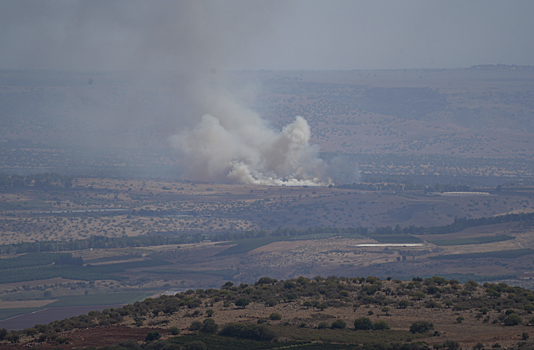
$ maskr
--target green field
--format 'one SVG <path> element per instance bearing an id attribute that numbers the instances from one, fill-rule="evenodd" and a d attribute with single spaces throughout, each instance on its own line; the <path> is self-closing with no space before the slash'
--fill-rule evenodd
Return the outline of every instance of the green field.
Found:
<path id="1" fill-rule="evenodd" d="M 257 238 L 238 240 L 231 242 L 236 245 L 230 247 L 225 250 L 218 253 L 214 256 L 232 255 L 237 254 L 242 254 L 274 242 L 291 240 L 289 237 L 263 237 L 261 238 Z"/>
<path id="2" fill-rule="evenodd" d="M 0 284 L 9 283 L 23 282 L 61 277 L 67 279 L 91 281 L 98 280 L 123 280 L 126 278 L 114 274 L 123 272 L 129 269 L 135 269 L 160 266 L 170 264 L 169 262 L 158 260 L 144 260 L 139 261 L 110 264 L 93 266 L 61 265 L 56 264 L 33 267 L 17 268 L 10 268 L 4 269 L 0 275 Z M 58 256 L 62 254 L 35 254 L 40 258 L 38 263 L 48 262 L 47 257 Z M 4 262 L 8 266 L 20 266 L 27 262 L 27 260 L 16 261 L 12 264 L 8 264 L 11 261 L 19 258 L 14 258 Z M 33 256 L 33 254 L 27 254 L 22 257 Z"/>
<path id="3" fill-rule="evenodd" d="M 85 260 L 84 263 L 90 264 L 108 262 L 112 262 L 126 260 L 139 258 L 142 256 L 139 254 L 128 254 L 126 255 L 116 256 L 100 258 L 88 260 Z"/>
<path id="4" fill-rule="evenodd" d="M 41 307 L 27 308 L 10 308 L 0 309 L 0 320 L 49 308 L 60 307 L 72 307 L 81 306 L 104 305 L 131 304 L 137 301 L 142 300 L 153 294 L 153 292 L 128 292 L 124 293 L 97 294 L 89 295 L 78 295 L 61 297 L 56 301 L 50 304 Z"/>
<path id="5" fill-rule="evenodd" d="M 235 270 L 231 269 L 213 270 L 200 270 L 196 271 L 190 270 L 182 270 L 164 269 L 159 270 L 148 270 L 143 272 L 155 274 L 174 275 L 197 274 L 204 275 L 213 275 L 222 277 L 224 279 L 229 279 L 227 280 L 234 279 L 232 278 L 239 273 Z"/>
<path id="6" fill-rule="evenodd" d="M 430 259 L 435 260 L 443 260 L 466 259 L 491 258 L 503 259 L 507 259 L 516 258 L 526 255 L 534 254 L 534 250 L 530 249 L 515 249 L 513 250 L 507 250 L 488 252 L 473 253 L 455 254 L 445 255 L 430 257 Z"/>
<path id="7" fill-rule="evenodd" d="M 10 308 L 0 309 L 0 320 L 1 320 L 9 318 L 20 315 L 34 312 L 44 308 L 45 307 L 37 307 L 33 308 Z"/>
<path id="8" fill-rule="evenodd" d="M 435 244 L 439 246 L 464 245 L 477 244 L 484 244 L 488 243 L 499 242 L 508 240 L 515 239 L 515 237 L 504 235 L 500 235 L 498 236 L 489 236 L 477 237 L 461 239 L 454 239 L 440 240 L 428 241 L 431 243 Z"/>
<path id="9" fill-rule="evenodd" d="M 98 294 L 88 295 L 67 296 L 59 299 L 59 300 L 46 306 L 47 307 L 62 307 L 77 306 L 100 305 L 127 304 L 140 300 L 142 300 L 154 293 L 142 292 L 129 292 L 125 293 Z"/>

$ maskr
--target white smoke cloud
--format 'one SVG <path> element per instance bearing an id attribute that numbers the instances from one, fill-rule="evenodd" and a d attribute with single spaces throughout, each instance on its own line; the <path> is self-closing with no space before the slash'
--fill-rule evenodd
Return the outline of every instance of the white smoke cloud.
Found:
<path id="1" fill-rule="evenodd" d="M 209 181 L 236 182 L 246 184 L 301 186 L 305 185 L 312 186 L 327 185 L 332 183 L 332 179 L 326 175 L 327 169 L 325 162 L 318 157 L 318 147 L 310 144 L 310 129 L 305 119 L 297 116 L 295 121 L 284 128 L 281 132 L 277 132 L 267 126 L 266 122 L 252 111 L 241 108 L 236 114 L 223 114 L 218 117 L 206 114 L 194 128 L 173 136 L 170 139 L 173 146 L 184 155 L 186 178 Z"/>

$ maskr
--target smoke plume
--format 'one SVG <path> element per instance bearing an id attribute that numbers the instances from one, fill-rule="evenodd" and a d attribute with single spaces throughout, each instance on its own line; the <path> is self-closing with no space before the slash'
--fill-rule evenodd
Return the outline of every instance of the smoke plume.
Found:
<path id="1" fill-rule="evenodd" d="M 93 123 L 101 133 L 98 138 L 98 145 L 116 144 L 116 135 L 147 128 L 150 123 L 159 123 L 168 134 L 163 137 L 173 148 L 184 166 L 186 178 L 197 180 L 233 182 L 252 184 L 283 185 L 324 185 L 334 182 L 337 173 L 318 157 L 318 147 L 310 144 L 310 129 L 305 119 L 298 117 L 279 132 L 271 128 L 266 121 L 248 107 L 241 95 L 235 93 L 229 88 L 224 72 L 250 62 L 251 57 L 246 49 L 265 40 L 278 16 L 288 11 L 286 2 L 276 1 L 221 0 L 205 1 L 141 1 L 129 0 L 101 1 L 42 1 L 22 0 L 1 2 L 0 7 L 0 43 L 2 50 L 0 68 L 17 69 L 34 69 L 123 71 L 132 87 L 132 105 L 105 115 L 99 111 L 89 111 L 81 119 L 86 123 Z M 159 92 L 167 95 L 164 112 L 143 106 L 143 94 L 155 85 L 160 87 Z M 99 86 L 96 78 L 91 86 Z"/>

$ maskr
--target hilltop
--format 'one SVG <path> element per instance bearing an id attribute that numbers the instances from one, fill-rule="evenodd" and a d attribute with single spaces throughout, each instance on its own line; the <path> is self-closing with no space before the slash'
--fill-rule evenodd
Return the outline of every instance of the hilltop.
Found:
<path id="1" fill-rule="evenodd" d="M 265 276 L 253 284 L 234 285 L 229 281 L 219 289 L 198 289 L 147 299 L 117 308 L 112 308 L 21 330 L 2 333 L 2 349 L 35 348 L 43 349 L 97 347 L 120 349 L 126 348 L 169 349 L 187 348 L 187 344 L 202 342 L 210 349 L 228 349 L 242 341 L 251 349 L 283 348 L 289 346 L 296 349 L 344 349 L 349 348 L 380 349 L 412 349 L 472 347 L 484 348 L 515 347 L 532 348 L 529 335 L 534 318 L 534 295 L 532 291 L 502 283 L 480 285 L 473 281 L 463 284 L 437 276 L 425 279 L 416 277 L 409 281 L 389 279 L 382 280 L 373 276 L 350 278 L 330 276 L 326 278 L 318 277 L 311 279 L 302 277 L 280 281 Z"/>

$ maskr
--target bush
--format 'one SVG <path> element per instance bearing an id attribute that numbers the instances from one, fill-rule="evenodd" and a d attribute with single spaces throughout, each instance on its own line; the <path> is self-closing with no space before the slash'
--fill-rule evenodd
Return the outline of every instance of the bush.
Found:
<path id="1" fill-rule="evenodd" d="M 273 312 L 269 317 L 269 319 L 274 321 L 279 320 L 283 319 L 282 318 L 282 315 L 279 313 Z"/>
<path id="2" fill-rule="evenodd" d="M 432 323 L 425 321 L 416 321 L 414 322 L 413 322 L 410 328 L 410 332 L 415 333 L 425 333 L 431 330 L 434 330 L 434 327 Z"/>
<path id="3" fill-rule="evenodd" d="M 194 341 L 185 345 L 184 349 L 187 350 L 206 350 L 207 348 L 204 342 L 200 341 Z"/>
<path id="4" fill-rule="evenodd" d="M 522 323 L 522 318 L 518 315 L 515 313 L 513 313 L 506 317 L 503 321 L 505 326 L 513 326 L 518 325 Z"/>
<path id="5" fill-rule="evenodd" d="M 320 329 L 325 329 L 330 328 L 330 326 L 328 322 L 323 322 L 325 321 L 321 322 L 320 322 L 317 328 Z"/>
<path id="6" fill-rule="evenodd" d="M 460 346 L 458 342 L 452 340 L 448 340 L 443 343 L 444 344 L 442 345 L 450 350 L 456 350 L 460 348 Z"/>
<path id="7" fill-rule="evenodd" d="M 404 299 L 405 300 L 401 300 L 398 305 L 400 307 L 398 308 L 406 309 L 410 304 L 410 302 L 409 301 Z"/>
<path id="8" fill-rule="evenodd" d="M 328 305 L 325 303 L 320 303 L 316 305 L 316 308 L 321 309 L 319 310 L 324 311 L 327 307 L 328 309 Z"/>
<path id="9" fill-rule="evenodd" d="M 278 304 L 278 301 L 275 299 L 269 299 L 265 302 L 265 306 L 272 307 Z"/>
<path id="10" fill-rule="evenodd" d="M 127 340 L 120 342 L 119 341 L 119 346 L 124 347 L 122 348 L 127 348 L 134 349 L 139 348 L 139 344 L 136 340 L 130 339 L 131 340 Z"/>
<path id="11" fill-rule="evenodd" d="M 366 317 L 359 317 L 361 318 L 357 318 L 354 322 L 354 326 L 355 330 L 369 330 L 373 328 L 373 325 L 370 319 Z"/>
<path id="12" fill-rule="evenodd" d="M 339 320 L 334 321 L 331 326 L 332 329 L 342 329 L 346 328 L 346 322 L 341 319 L 337 319 Z"/>
<path id="13" fill-rule="evenodd" d="M 180 329 L 177 327 L 170 327 L 169 330 L 172 336 L 173 335 L 179 335 L 180 333 Z"/>
<path id="14" fill-rule="evenodd" d="M 157 340 L 161 338 L 161 336 L 160 332 L 156 330 L 151 330 L 153 331 L 149 331 L 146 336 L 145 341 L 153 341 Z"/>
<path id="15" fill-rule="evenodd" d="M 235 304 L 238 308 L 239 307 L 245 308 L 248 304 L 249 306 L 249 302 L 248 300 L 244 298 L 241 298 L 239 299 L 235 302 Z"/>
<path id="16" fill-rule="evenodd" d="M 199 321 L 194 321 L 194 323 L 193 321 L 189 327 L 189 330 L 192 331 L 197 331 L 203 328 L 203 323 Z"/>
<path id="17" fill-rule="evenodd" d="M 386 321 L 382 320 L 379 320 L 373 324 L 373 329 L 376 330 L 385 330 L 390 329 L 389 325 Z"/>
<path id="18" fill-rule="evenodd" d="M 219 333 L 219 335 L 262 341 L 271 341 L 277 338 L 277 334 L 266 326 L 264 325 L 250 324 L 238 323 L 234 322 L 224 326 Z"/>
<path id="19" fill-rule="evenodd" d="M 213 334 L 217 333 L 218 329 L 219 326 L 217 325 L 213 319 L 205 319 L 202 327 L 200 330 L 201 332 L 206 333 Z"/>

